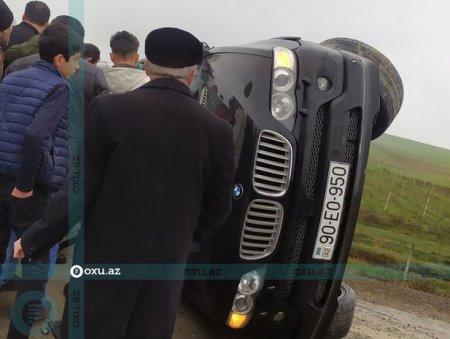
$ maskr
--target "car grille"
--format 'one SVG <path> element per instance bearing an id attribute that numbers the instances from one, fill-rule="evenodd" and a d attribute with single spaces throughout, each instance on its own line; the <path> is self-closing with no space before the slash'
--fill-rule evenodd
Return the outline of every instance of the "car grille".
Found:
<path id="1" fill-rule="evenodd" d="M 348 215 L 348 206 L 352 196 L 354 177 L 354 169 L 356 165 L 357 156 L 357 147 L 359 143 L 359 135 L 360 115 L 358 111 L 351 111 L 348 130 L 344 162 L 350 164 L 349 181 L 343 207 L 343 216 Z M 340 229 L 335 249 L 332 260 L 324 264 L 322 268 L 325 276 L 331 276 L 333 267 L 336 261 L 336 255 L 339 253 L 338 248 L 343 233 L 343 229 Z M 329 283 L 329 280 L 320 280 L 316 292 L 314 301 L 316 305 L 322 305 L 325 299 L 325 292 Z M 340 223 L 344 224 L 345 220 L 344 218 Z"/>
<path id="2" fill-rule="evenodd" d="M 255 260 L 263 258 L 270 255 L 275 249 L 279 236 L 283 220 L 283 208 L 281 204 L 277 202 L 260 199 L 253 200 L 248 207 L 242 232 L 240 247 L 240 255 L 242 259 L 249 260 Z"/>
<path id="3" fill-rule="evenodd" d="M 317 175 L 319 158 L 321 142 L 324 128 L 324 120 L 325 106 L 321 106 L 317 114 L 316 120 L 314 128 L 314 133 L 309 164 L 310 163 L 306 185 L 306 193 L 309 198 L 314 198 L 314 193 L 317 179 Z M 283 296 L 289 299 L 294 283 L 293 277 L 294 278 L 295 265 L 299 263 L 307 228 L 311 218 L 303 218 L 300 222 L 298 227 L 290 262 L 291 265 L 288 270 L 286 281 L 283 287 Z"/>
<path id="4" fill-rule="evenodd" d="M 260 134 L 257 147 L 253 177 L 253 185 L 256 192 L 262 195 L 278 197 L 284 195 L 288 188 L 290 179 L 292 162 L 292 147 L 288 140 L 279 134 L 273 131 L 263 130 Z"/>

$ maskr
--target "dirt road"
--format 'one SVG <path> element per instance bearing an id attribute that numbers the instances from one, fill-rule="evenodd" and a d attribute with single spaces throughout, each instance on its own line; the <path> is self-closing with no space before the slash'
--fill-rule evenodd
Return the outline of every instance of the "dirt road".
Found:
<path id="1" fill-rule="evenodd" d="M 349 281 L 357 296 L 357 307 L 351 331 L 347 338 L 352 339 L 383 338 L 441 338 L 446 339 L 450 338 L 450 299 L 436 296 L 406 288 L 400 285 L 370 280 Z M 180 306 L 173 339 L 185 339 L 189 338 L 202 339 L 229 339 L 233 338 L 246 339 L 245 337 L 223 332 L 220 328 L 207 320 L 187 303 L 183 301 Z M 8 315 L 13 298 L 14 292 L 0 292 L 0 339 L 5 338 L 9 319 Z M 50 285 L 50 295 L 57 304 L 59 309 L 62 309 L 62 282 L 52 281 Z M 34 336 L 33 339 L 52 339 L 51 335 Z M 42 322 L 35 325 L 42 326 Z"/>
<path id="2" fill-rule="evenodd" d="M 398 283 L 389 283 L 371 280 L 349 281 L 357 296 L 357 306 L 351 331 L 347 338 L 353 339 L 378 338 L 450 338 L 450 299 L 433 295 L 407 288 Z"/>
<path id="3" fill-rule="evenodd" d="M 450 334 L 450 325 L 442 321 L 418 316 L 409 312 L 401 311 L 390 307 L 378 305 L 370 302 L 359 300 L 357 303 L 357 307 L 351 331 L 347 338 L 353 339 L 374 338 L 407 338 L 411 339 L 428 338 L 449 338 Z"/>

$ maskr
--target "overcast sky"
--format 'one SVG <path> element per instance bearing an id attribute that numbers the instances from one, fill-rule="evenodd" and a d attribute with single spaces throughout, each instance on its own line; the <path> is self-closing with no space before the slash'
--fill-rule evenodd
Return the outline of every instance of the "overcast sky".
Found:
<path id="1" fill-rule="evenodd" d="M 95 43 L 102 50 L 102 59 L 109 60 L 109 37 L 118 30 L 127 30 L 136 35 L 143 44 L 149 31 L 162 26 L 175 26 L 189 31 L 212 46 L 239 44 L 280 36 L 300 36 L 304 40 L 319 42 L 334 37 L 347 37 L 364 41 L 384 53 L 396 67 L 403 80 L 405 95 L 402 108 L 397 118 L 387 132 L 391 134 L 450 149 L 450 80 L 450 36 L 450 0 L 322 0 L 318 1 L 294 0 L 274 1 L 264 0 L 102 0 L 44 0 L 52 10 L 52 17 L 63 14 L 73 15 L 85 23 L 86 35 L 85 41 Z M 16 21 L 19 22 L 27 0 L 5 0 L 15 14 Z M 144 56 L 142 47 L 140 53 Z"/>

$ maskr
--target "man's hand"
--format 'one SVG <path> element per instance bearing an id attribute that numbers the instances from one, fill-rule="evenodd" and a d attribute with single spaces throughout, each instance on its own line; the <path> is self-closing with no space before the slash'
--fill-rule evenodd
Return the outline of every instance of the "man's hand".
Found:
<path id="1" fill-rule="evenodd" d="M 17 259 L 22 259 L 25 257 L 25 253 L 21 245 L 21 238 L 16 241 L 15 240 L 14 246 L 14 250 L 13 257 Z"/>
<path id="2" fill-rule="evenodd" d="M 20 190 L 15 187 L 11 193 L 11 197 L 12 196 L 16 198 L 23 199 L 31 197 L 33 195 L 33 191 L 25 192 L 20 191 Z"/>

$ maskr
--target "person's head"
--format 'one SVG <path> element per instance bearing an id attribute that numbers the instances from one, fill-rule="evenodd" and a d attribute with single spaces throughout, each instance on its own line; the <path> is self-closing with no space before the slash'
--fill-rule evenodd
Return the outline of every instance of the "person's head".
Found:
<path id="1" fill-rule="evenodd" d="M 144 66 L 146 73 L 153 79 L 163 77 L 171 77 L 176 78 L 185 83 L 190 85 L 196 73 L 197 67 L 201 62 L 203 57 L 203 49 L 202 45 L 198 39 L 190 33 L 180 29 L 171 27 L 166 27 L 151 31 L 148 35 L 145 42 L 145 52 L 147 59 Z"/>
<path id="2" fill-rule="evenodd" d="M 66 15 L 62 15 L 55 17 L 51 22 L 51 24 L 58 23 L 63 24 L 68 26 L 76 32 L 83 41 L 85 36 L 85 31 L 83 26 L 79 20 L 73 17 Z"/>
<path id="3" fill-rule="evenodd" d="M 138 51 L 139 47 L 139 42 L 137 38 L 132 34 L 126 31 L 120 31 L 113 35 L 110 40 L 111 53 L 110 54 L 111 61 L 115 64 L 125 64 L 134 65 L 138 63 L 139 57 Z"/>
<path id="4" fill-rule="evenodd" d="M 80 36 L 69 26 L 59 23 L 51 23 L 40 35 L 38 43 L 40 59 L 53 64 L 66 79 L 72 75 L 79 67 L 79 60 L 83 46 L 83 42 Z"/>
<path id="5" fill-rule="evenodd" d="M 9 42 L 12 29 L 12 25 L 14 18 L 12 11 L 9 8 L 4 2 L 3 0 L 0 0 L 0 47 L 5 47 Z"/>
<path id="6" fill-rule="evenodd" d="M 99 48 L 95 45 L 90 43 L 85 43 L 84 45 L 84 49 L 83 58 L 89 63 L 96 65 L 100 59 L 100 52 Z"/>
<path id="7" fill-rule="evenodd" d="M 28 23 L 34 27 L 35 27 L 38 32 L 42 32 L 48 25 L 50 16 L 50 10 L 48 6 L 44 2 L 40 1 L 31 1 L 26 4 L 24 13 L 22 17 L 23 21 Z"/>

